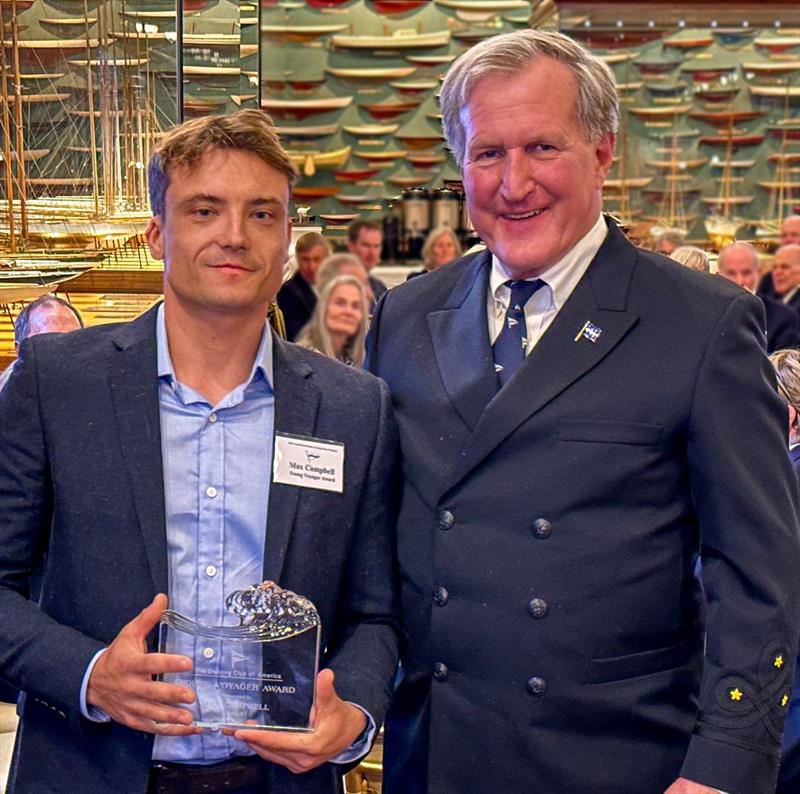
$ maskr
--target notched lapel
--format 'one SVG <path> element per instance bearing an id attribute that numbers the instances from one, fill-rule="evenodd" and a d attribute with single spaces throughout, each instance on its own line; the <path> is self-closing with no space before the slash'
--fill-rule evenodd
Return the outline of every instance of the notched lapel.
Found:
<path id="1" fill-rule="evenodd" d="M 488 251 L 472 261 L 452 291 L 444 308 L 427 315 L 428 325 L 443 386 L 458 413 L 470 431 L 474 430 L 486 406 L 497 393 L 497 383 L 488 331 L 486 313 L 486 299 L 491 256 Z"/>
<path id="2" fill-rule="evenodd" d="M 131 324 L 122 328 L 115 341 L 117 350 L 110 360 L 109 380 L 119 436 L 119 442 L 151 572 L 155 592 L 168 592 L 168 577 L 164 487 L 159 410 L 155 318 L 157 312 L 153 309 Z"/>
<path id="3" fill-rule="evenodd" d="M 458 464 L 447 481 L 445 491 L 453 486 L 484 459 L 521 424 L 595 367 L 610 353 L 638 321 L 638 315 L 626 310 L 626 298 L 636 256 L 635 249 L 613 225 L 608 236 L 586 273 L 549 328 L 514 376 L 487 406 L 474 430 Z M 600 331 L 593 342 L 584 333 L 587 322 Z"/>
<path id="4" fill-rule="evenodd" d="M 320 396 L 319 387 L 313 382 L 311 368 L 297 357 L 290 345 L 274 337 L 273 354 L 273 370 L 275 397 L 275 433 L 313 436 Z M 263 574 L 265 580 L 279 582 L 302 488 L 271 481 L 269 498 Z M 272 479 L 272 460 L 268 465 Z"/>

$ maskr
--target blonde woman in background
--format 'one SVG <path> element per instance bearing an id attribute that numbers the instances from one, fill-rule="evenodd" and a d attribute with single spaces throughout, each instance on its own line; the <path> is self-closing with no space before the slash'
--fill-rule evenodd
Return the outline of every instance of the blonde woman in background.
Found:
<path id="1" fill-rule="evenodd" d="M 362 367 L 365 356 L 365 342 L 368 320 L 368 308 L 366 294 L 362 284 L 357 277 L 350 275 L 339 275 L 329 280 L 322 288 L 317 305 L 310 321 L 302 330 L 297 340 L 298 344 L 353 366 Z"/>
<path id="2" fill-rule="evenodd" d="M 433 271 L 453 261 L 462 255 L 462 247 L 454 231 L 450 227 L 442 226 L 432 230 L 429 234 L 422 250 L 422 262 L 427 271 Z"/>
<path id="3" fill-rule="evenodd" d="M 705 251 L 693 246 L 684 245 L 678 247 L 669 254 L 669 257 L 689 268 L 704 272 L 710 272 L 710 263 L 709 258 Z"/>

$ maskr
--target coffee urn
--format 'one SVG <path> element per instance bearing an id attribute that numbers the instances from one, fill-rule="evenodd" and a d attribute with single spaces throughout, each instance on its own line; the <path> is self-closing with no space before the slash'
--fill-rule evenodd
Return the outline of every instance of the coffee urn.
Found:
<path id="1" fill-rule="evenodd" d="M 404 245 L 404 251 L 406 259 L 415 260 L 420 259 L 426 236 L 430 228 L 431 202 L 428 190 L 423 188 L 415 187 L 403 191 L 401 195 L 403 213 Z"/>

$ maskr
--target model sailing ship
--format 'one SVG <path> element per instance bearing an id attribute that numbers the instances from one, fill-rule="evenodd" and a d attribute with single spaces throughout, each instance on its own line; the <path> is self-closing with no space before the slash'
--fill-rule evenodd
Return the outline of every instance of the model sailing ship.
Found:
<path id="1" fill-rule="evenodd" d="M 174 78 L 174 11 L 157 25 L 131 16 L 127 3 L 87 0 L 49 5 L 42 0 L 32 4 L 3 0 L 0 20 L 0 90 L 2 97 L 0 167 L 0 287 L 29 285 L 29 299 L 42 289 L 51 290 L 114 255 L 128 254 L 141 261 L 142 234 L 149 216 L 145 166 L 161 131 L 175 121 Z M 20 291 L 1 291 L 0 298 L 19 299 Z"/>

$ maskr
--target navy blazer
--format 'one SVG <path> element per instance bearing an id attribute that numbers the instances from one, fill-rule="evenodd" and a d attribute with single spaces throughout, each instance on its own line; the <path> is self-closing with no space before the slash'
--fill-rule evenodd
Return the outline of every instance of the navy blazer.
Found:
<path id="1" fill-rule="evenodd" d="M 291 341 L 295 340 L 299 333 L 311 318 L 317 302 L 317 297 L 313 288 L 298 271 L 279 290 L 276 300 L 283 314 L 287 338 Z"/>
<path id="2" fill-rule="evenodd" d="M 800 313 L 795 309 L 777 300 L 764 296 L 760 296 L 765 308 L 767 343 L 767 352 L 770 353 L 780 349 L 793 348 L 800 345 Z"/>
<path id="3" fill-rule="evenodd" d="M 384 780 L 386 794 L 502 791 L 523 794 L 660 794 L 680 775 L 734 794 L 772 794 L 800 619 L 797 484 L 785 451 L 786 411 L 764 352 L 762 309 L 757 299 L 734 285 L 633 247 L 614 226 L 582 279 L 513 379 L 498 392 L 487 326 L 488 252 L 478 253 L 389 291 L 372 320 L 369 367 L 389 384 L 400 430 L 405 480 L 398 533 L 404 628 L 401 655 L 404 673 L 387 717 Z M 693 571 L 700 552 L 708 598 L 707 623 Z"/>
<path id="4" fill-rule="evenodd" d="M 156 358 L 155 310 L 128 324 L 93 327 L 72 334 L 38 336 L 25 343 L 12 380 L 0 396 L 0 674 L 24 693 L 9 792 L 145 793 L 154 738 L 116 723 L 95 724 L 80 717 L 79 692 L 88 663 L 159 592 L 168 592 L 167 557 Z M 271 483 L 263 576 L 312 599 L 321 615 L 323 664 L 335 669 L 338 695 L 363 706 L 380 724 L 389 698 L 396 661 L 396 608 L 393 591 L 393 499 L 395 432 L 385 386 L 369 375 L 277 339 L 274 343 L 275 432 L 313 436 L 345 443 L 344 494 L 332 493 Z M 270 767 L 269 792 L 339 792 L 342 768 L 329 764 L 299 777 L 278 766 Z M 30 573 L 43 563 L 40 606 L 27 599 Z M 270 477 L 270 461 L 261 461 L 253 471 Z"/>

